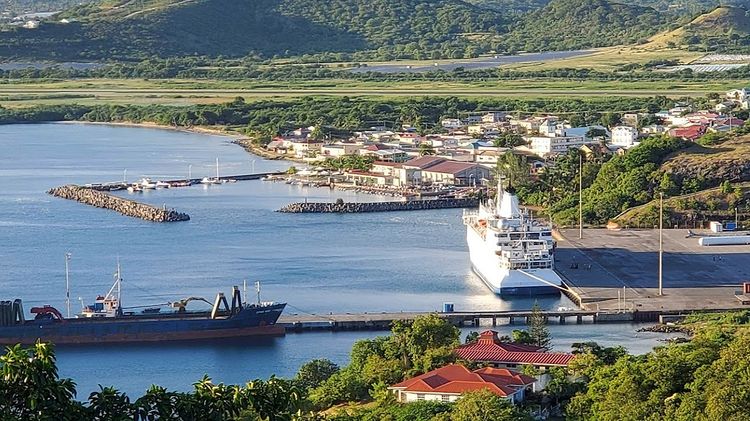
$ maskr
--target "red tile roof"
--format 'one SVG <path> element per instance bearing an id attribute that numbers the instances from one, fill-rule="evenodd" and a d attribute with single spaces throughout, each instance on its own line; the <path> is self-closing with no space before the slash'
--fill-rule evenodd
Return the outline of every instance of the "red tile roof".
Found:
<path id="1" fill-rule="evenodd" d="M 489 330 L 481 333 L 479 340 L 475 343 L 460 346 L 455 352 L 460 358 L 471 361 L 489 362 L 503 364 L 525 364 L 541 366 L 567 366 L 574 356 L 573 354 L 544 352 L 542 348 L 534 346 L 521 344 L 500 342 L 497 336 L 497 332 Z"/>
<path id="2" fill-rule="evenodd" d="M 429 172 L 442 173 L 455 175 L 464 171 L 470 170 L 478 166 L 478 164 L 462 162 L 454 161 L 445 161 L 434 165 L 422 170 Z"/>
<path id="3" fill-rule="evenodd" d="M 390 387 L 410 392 L 426 392 L 452 394 L 461 394 L 468 391 L 487 389 L 499 396 L 504 397 L 514 394 L 520 389 L 532 384 L 537 380 L 532 377 L 519 374 L 503 369 L 485 368 L 472 372 L 462 365 L 451 364 L 394 385 Z"/>
<path id="4" fill-rule="evenodd" d="M 705 126 L 701 125 L 690 126 L 677 128 L 670 130 L 669 134 L 675 137 L 684 138 L 690 140 L 694 140 L 701 136 L 705 133 Z"/>
<path id="5" fill-rule="evenodd" d="M 423 156 L 421 157 L 412 159 L 408 161 L 403 164 L 404 166 L 415 167 L 422 169 L 429 168 L 445 161 L 447 159 L 433 156 Z"/>

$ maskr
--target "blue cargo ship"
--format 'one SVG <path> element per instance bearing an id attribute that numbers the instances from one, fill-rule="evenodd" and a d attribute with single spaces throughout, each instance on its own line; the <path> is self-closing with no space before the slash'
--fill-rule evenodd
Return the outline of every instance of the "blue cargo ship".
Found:
<path id="1" fill-rule="evenodd" d="M 185 308 L 190 301 L 208 301 L 199 297 L 193 297 L 166 304 L 171 310 L 162 312 L 162 307 L 145 307 L 140 311 L 129 311 L 120 306 L 121 277 L 118 264 L 115 283 L 105 296 L 99 296 L 94 304 L 85 306 L 75 318 L 66 318 L 52 306 L 35 307 L 30 310 L 34 318 L 26 321 L 21 300 L 0 302 L 0 345 L 31 344 L 39 340 L 61 345 L 74 344 L 148 342 L 250 337 L 262 335 L 284 336 L 284 327 L 276 324 L 285 307 L 285 303 L 264 302 L 244 303 L 238 287 L 233 287 L 231 306 L 222 292 L 218 294 L 210 311 L 190 311 Z"/>

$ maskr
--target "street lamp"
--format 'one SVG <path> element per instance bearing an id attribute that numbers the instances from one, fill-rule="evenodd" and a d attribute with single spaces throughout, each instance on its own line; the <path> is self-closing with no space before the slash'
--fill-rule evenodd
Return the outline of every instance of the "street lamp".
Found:
<path id="1" fill-rule="evenodd" d="M 659 223 L 659 255 L 658 278 L 658 295 L 663 297 L 663 192 L 660 192 Z"/>
<path id="2" fill-rule="evenodd" d="M 581 151 L 579 149 L 579 239 L 582 239 L 583 235 L 583 216 L 582 187 L 583 162 L 583 156 Z"/>
<path id="3" fill-rule="evenodd" d="M 189 164 L 188 167 L 188 180 L 192 180 L 192 164 Z"/>

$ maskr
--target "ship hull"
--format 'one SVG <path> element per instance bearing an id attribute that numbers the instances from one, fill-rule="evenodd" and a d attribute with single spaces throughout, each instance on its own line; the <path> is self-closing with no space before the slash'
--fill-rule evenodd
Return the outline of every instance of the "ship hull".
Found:
<path id="1" fill-rule="evenodd" d="M 60 345 L 74 344 L 160 342 L 228 338 L 238 338 L 258 336 L 284 336 L 284 327 L 275 324 L 285 305 L 280 304 L 266 308 L 245 310 L 228 317 L 212 319 L 205 314 L 177 316 L 173 315 L 124 317 L 94 319 L 42 320 L 33 320 L 15 325 L 0 327 L 0 345 L 24 344 L 31 344 L 37 341 L 50 342 Z"/>
<path id="2" fill-rule="evenodd" d="M 558 274 L 552 269 L 537 269 L 511 270 L 502 267 L 500 258 L 496 255 L 490 245 L 486 244 L 485 240 L 472 227 L 467 227 L 467 241 L 473 271 L 487 286 L 495 294 L 503 296 L 523 296 L 560 295 L 560 289 L 549 284 L 560 286 L 562 281 Z M 548 282 L 541 282 L 539 278 L 543 279 Z"/>

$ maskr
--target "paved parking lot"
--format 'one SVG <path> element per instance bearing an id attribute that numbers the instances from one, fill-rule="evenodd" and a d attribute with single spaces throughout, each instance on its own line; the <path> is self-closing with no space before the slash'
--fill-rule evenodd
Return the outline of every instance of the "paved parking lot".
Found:
<path id="1" fill-rule="evenodd" d="M 556 267 L 568 284 L 582 299 L 584 303 L 598 304 L 607 308 L 638 307 L 644 309 L 693 309 L 738 307 L 740 303 L 734 296 L 734 291 L 740 289 L 742 282 L 750 282 L 750 246 L 723 246 L 703 247 L 698 245 L 698 237 L 688 237 L 688 230 L 664 230 L 664 258 L 663 281 L 665 296 L 656 298 L 658 294 L 658 230 L 625 230 L 617 231 L 602 229 L 584 230 L 583 239 L 579 240 L 577 229 L 561 230 L 558 240 L 556 255 Z M 625 296 L 626 302 L 617 301 L 618 293 Z"/>

